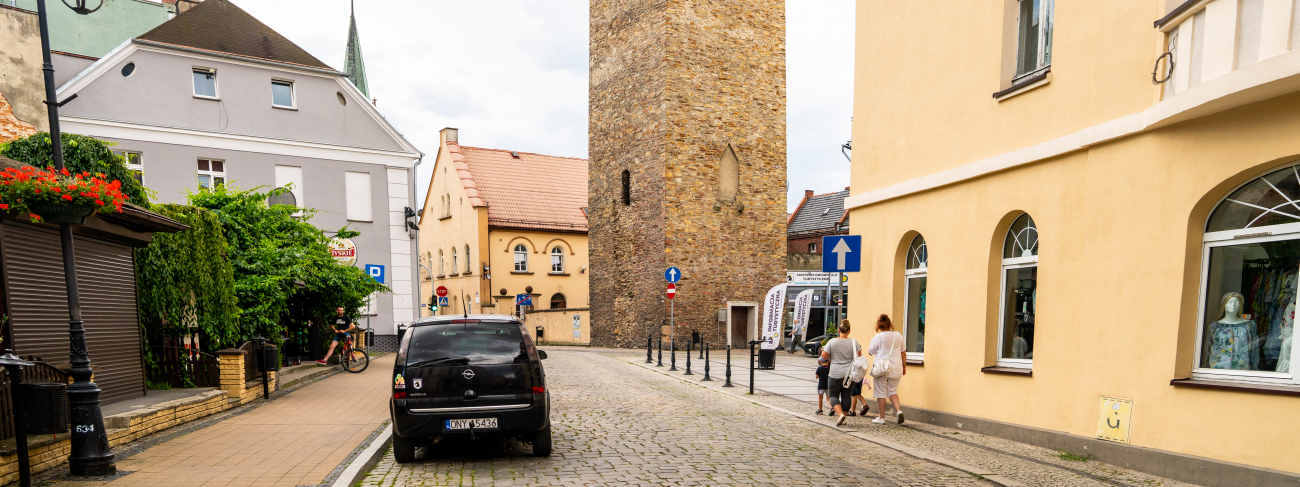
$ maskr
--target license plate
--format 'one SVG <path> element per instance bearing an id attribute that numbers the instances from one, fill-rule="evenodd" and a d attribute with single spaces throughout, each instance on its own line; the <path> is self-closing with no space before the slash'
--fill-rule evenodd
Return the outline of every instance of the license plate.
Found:
<path id="1" fill-rule="evenodd" d="M 494 429 L 498 428 L 498 418 L 477 418 L 475 419 L 447 419 L 444 426 L 448 430 L 460 430 L 479 429 Z"/>

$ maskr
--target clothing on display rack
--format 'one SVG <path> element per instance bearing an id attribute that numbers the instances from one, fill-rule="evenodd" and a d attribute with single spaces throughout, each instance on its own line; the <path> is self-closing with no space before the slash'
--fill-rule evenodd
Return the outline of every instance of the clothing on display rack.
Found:
<path id="1" fill-rule="evenodd" d="M 1256 261 L 1247 261 L 1246 278 L 1244 282 L 1249 283 L 1245 315 L 1250 316 L 1256 324 L 1251 343 L 1260 359 L 1250 370 L 1275 370 L 1282 355 L 1282 344 L 1284 340 L 1282 336 L 1286 308 L 1296 302 L 1297 288 L 1297 265 L 1294 259 L 1273 261 L 1262 259 Z M 1254 278 L 1249 278 L 1250 272 L 1255 272 Z"/>
<path id="2" fill-rule="evenodd" d="M 1258 339 L 1256 322 L 1251 319 L 1235 323 L 1215 322 L 1210 327 L 1208 366 L 1211 368 L 1237 370 L 1259 370 L 1260 360 L 1260 354 L 1257 345 Z"/>

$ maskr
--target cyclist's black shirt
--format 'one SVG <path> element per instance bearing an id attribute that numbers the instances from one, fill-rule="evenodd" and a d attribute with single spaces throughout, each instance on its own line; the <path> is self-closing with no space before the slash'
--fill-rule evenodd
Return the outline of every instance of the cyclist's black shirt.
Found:
<path id="1" fill-rule="evenodd" d="M 344 315 L 346 316 L 335 316 L 332 323 L 333 328 L 338 331 L 342 331 L 348 329 L 350 323 L 354 323 L 355 321 L 352 317 Z"/>

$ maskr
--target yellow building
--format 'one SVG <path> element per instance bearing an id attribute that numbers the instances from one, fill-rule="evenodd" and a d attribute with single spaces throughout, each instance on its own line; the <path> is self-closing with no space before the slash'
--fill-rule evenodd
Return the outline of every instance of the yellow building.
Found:
<path id="1" fill-rule="evenodd" d="M 849 303 L 856 339 L 870 339 L 876 316 L 888 312 L 908 339 L 909 366 L 900 391 L 910 418 L 1026 441 L 1165 476 L 1207 485 L 1296 485 L 1300 476 L 1300 372 L 1291 339 L 1300 253 L 1300 8 L 1294 0 L 1000 0 L 996 2 L 888 2 L 858 1 L 851 196 L 846 200 L 856 234 L 863 235 L 863 264 Z M 932 284 L 928 263 L 935 256 Z"/>
<path id="2" fill-rule="evenodd" d="M 587 160 L 521 152 L 460 146 L 456 128 L 440 130 L 440 145 L 420 218 L 421 316 L 432 315 L 431 304 L 439 287 L 447 289 L 446 304 L 438 308 L 437 314 L 482 313 L 523 315 L 530 331 L 543 330 L 540 341 L 589 343 L 588 244 L 586 210 L 587 197 Z M 532 306 L 517 306 L 521 294 L 532 300 Z"/>

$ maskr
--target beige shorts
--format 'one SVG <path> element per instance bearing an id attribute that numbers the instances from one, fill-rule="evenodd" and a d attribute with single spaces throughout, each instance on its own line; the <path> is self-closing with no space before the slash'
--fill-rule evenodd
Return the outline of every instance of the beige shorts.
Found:
<path id="1" fill-rule="evenodd" d="M 891 378 L 887 377 L 877 377 L 873 378 L 873 385 L 872 390 L 874 399 L 884 399 L 890 396 L 898 393 L 898 387 L 901 382 L 901 377 L 895 378 Z"/>

